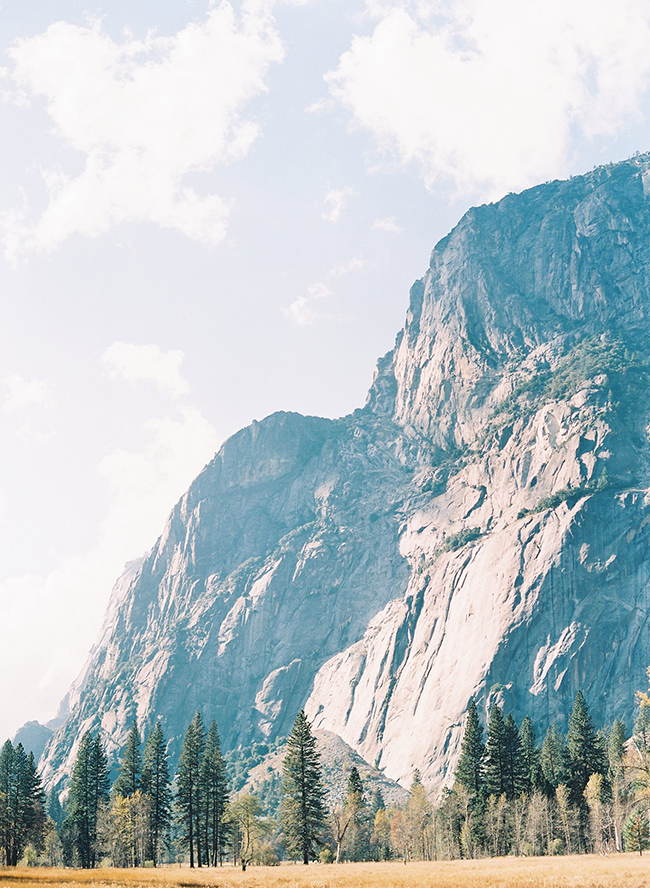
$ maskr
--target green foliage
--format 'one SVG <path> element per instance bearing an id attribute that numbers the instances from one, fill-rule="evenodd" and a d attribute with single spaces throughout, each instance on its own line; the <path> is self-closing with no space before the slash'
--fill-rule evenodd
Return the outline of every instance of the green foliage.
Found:
<path id="1" fill-rule="evenodd" d="M 647 815 L 643 812 L 636 812 L 630 816 L 625 825 L 624 835 L 625 841 L 625 847 L 627 851 L 638 852 L 641 856 L 643 851 L 650 848 L 650 826 Z"/>
<path id="2" fill-rule="evenodd" d="M 569 780 L 569 755 L 565 740 L 555 723 L 548 728 L 542 745 L 541 756 L 541 766 L 547 794 L 554 794 L 558 786 L 567 784 Z"/>
<path id="3" fill-rule="evenodd" d="M 505 730 L 502 709 L 496 704 L 491 707 L 487 734 L 485 758 L 485 780 L 486 794 L 499 797 L 506 793 L 508 784 L 506 769 Z"/>
<path id="4" fill-rule="evenodd" d="M 605 374 L 612 396 L 617 402 L 630 399 L 646 385 L 650 367 L 620 336 L 594 336 L 583 340 L 571 348 L 555 370 L 538 370 L 529 378 L 521 382 L 495 412 L 522 412 L 524 401 L 533 410 L 544 401 L 566 399 L 581 390 L 587 382 Z"/>
<path id="5" fill-rule="evenodd" d="M 155 726 L 148 738 L 144 749 L 141 782 L 142 791 L 151 798 L 150 819 L 150 859 L 157 865 L 167 841 L 171 817 L 172 794 L 168 763 L 167 744 L 159 721 Z"/>
<path id="6" fill-rule="evenodd" d="M 572 712 L 569 718 L 569 728 L 567 736 L 567 745 L 570 769 L 569 784 L 574 802 L 580 803 L 591 774 L 606 774 L 606 760 L 601 741 L 596 732 L 583 692 L 577 691 Z"/>
<path id="7" fill-rule="evenodd" d="M 201 715 L 198 710 L 185 733 L 178 765 L 176 784 L 176 797 L 175 802 L 181 842 L 189 849 L 190 867 L 194 868 L 196 851 L 196 861 L 200 867 L 203 861 L 202 851 L 203 845 L 202 818 L 201 767 L 205 745 L 205 732 Z"/>
<path id="8" fill-rule="evenodd" d="M 483 740 L 483 730 L 480 724 L 476 705 L 473 699 L 469 701 L 464 735 L 462 740 L 460 756 L 455 774 L 455 781 L 476 797 L 478 797 L 482 782 L 485 751 Z"/>
<path id="9" fill-rule="evenodd" d="M 443 552 L 455 551 L 479 538 L 483 535 L 482 531 L 477 527 L 465 528 L 447 538 L 441 547 L 440 551 Z"/>
<path id="10" fill-rule="evenodd" d="M 543 788 L 543 778 L 540 760 L 540 752 L 536 742 L 535 730 L 530 716 L 526 716 L 522 722 L 519 733 L 521 764 L 521 791 L 528 793 Z"/>
<path id="11" fill-rule="evenodd" d="M 213 719 L 208 730 L 200 775 L 201 779 L 204 810 L 206 842 L 206 860 L 213 866 L 217 866 L 223 856 L 226 842 L 226 829 L 224 823 L 224 818 L 229 795 L 225 764 L 221 751 L 219 732 L 215 721 Z"/>
<path id="12" fill-rule="evenodd" d="M 99 736 L 94 737 L 87 731 L 81 739 L 72 775 L 68 800 L 68 815 L 62 829 L 67 826 L 66 832 L 68 840 L 74 849 L 78 863 L 82 868 L 94 868 L 100 856 L 100 840 L 98 830 L 99 817 L 108 800 L 110 784 L 108 763 L 103 745 Z"/>
<path id="13" fill-rule="evenodd" d="M 6 741 L 0 753 L 0 858 L 4 858 L 5 865 L 16 867 L 29 843 L 39 844 L 43 833 L 45 798 L 32 754 L 27 755 L 21 743 L 14 747 L 10 741 Z"/>
<path id="14" fill-rule="evenodd" d="M 129 734 L 122 759 L 119 774 L 113 786 L 113 793 L 126 798 L 134 794 L 140 787 L 140 775 L 142 764 L 140 750 L 141 740 L 135 720 Z"/>
<path id="15" fill-rule="evenodd" d="M 291 855 L 299 856 L 305 865 L 316 856 L 316 846 L 324 824 L 326 811 L 324 801 L 323 779 L 320 758 L 316 748 L 316 742 L 305 714 L 302 710 L 296 718 L 292 730 L 287 739 L 287 749 L 283 766 L 283 790 L 282 821 L 287 849 Z"/>

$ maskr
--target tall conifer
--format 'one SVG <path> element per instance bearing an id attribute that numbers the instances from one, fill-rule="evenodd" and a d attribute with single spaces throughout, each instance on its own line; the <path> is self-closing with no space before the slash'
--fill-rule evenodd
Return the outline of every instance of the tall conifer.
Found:
<path id="1" fill-rule="evenodd" d="M 569 728 L 567 736 L 567 747 L 569 755 L 570 769 L 570 787 L 574 804 L 582 804 L 584 791 L 591 775 L 597 773 L 604 774 L 606 770 L 605 756 L 600 739 L 597 734 L 585 699 L 581 691 L 577 691 L 573 709 L 569 719 Z"/>
<path id="2" fill-rule="evenodd" d="M 177 774 L 177 791 L 176 802 L 178 821 L 181 827 L 182 836 L 189 850 L 191 868 L 195 867 L 195 859 L 198 866 L 202 866 L 202 840 L 201 829 L 202 817 L 201 802 L 202 796 L 200 784 L 201 780 L 201 766 L 205 744 L 205 735 L 201 714 L 197 711 L 184 736 Z"/>
<path id="3" fill-rule="evenodd" d="M 462 740 L 460 756 L 454 777 L 458 783 L 475 796 L 479 795 L 482 786 L 485 751 L 483 740 L 483 730 L 479 720 L 476 704 L 473 699 L 469 701 L 464 735 Z"/>
<path id="4" fill-rule="evenodd" d="M 217 866 L 224 852 L 226 837 L 224 818 L 228 797 L 228 783 L 224 759 L 221 752 L 219 732 L 216 721 L 212 720 L 208 729 L 201 769 L 201 783 L 204 811 L 205 851 L 206 861 L 213 866 Z"/>
<path id="5" fill-rule="evenodd" d="M 159 721 L 155 726 L 148 738 L 144 748 L 141 781 L 141 789 L 151 798 L 150 829 L 151 853 L 154 866 L 158 865 L 168 835 L 171 813 L 171 788 L 168 764 L 167 744 Z"/>
<path id="6" fill-rule="evenodd" d="M 325 815 L 323 780 L 320 758 L 316 748 L 316 742 L 305 714 L 302 710 L 296 718 L 292 730 L 287 739 L 287 749 L 283 766 L 283 790 L 282 823 L 289 852 L 302 858 L 303 864 L 307 864 L 315 857 L 317 841 L 324 825 Z"/>
<path id="7" fill-rule="evenodd" d="M 140 776 L 142 764 L 140 750 L 141 741 L 136 722 L 134 721 L 129 734 L 122 758 L 119 773 L 113 787 L 113 793 L 125 797 L 133 796 L 140 787 Z"/>
<path id="8" fill-rule="evenodd" d="M 504 722 L 501 708 L 495 704 L 491 709 L 487 733 L 485 767 L 485 779 L 486 791 L 488 795 L 494 795 L 498 797 L 507 792 L 508 781 L 507 774 L 506 755 L 504 739 Z"/>

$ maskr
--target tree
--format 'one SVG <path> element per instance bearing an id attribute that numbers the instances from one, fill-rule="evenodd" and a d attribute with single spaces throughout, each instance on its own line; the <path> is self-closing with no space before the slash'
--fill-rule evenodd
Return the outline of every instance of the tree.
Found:
<path id="1" fill-rule="evenodd" d="M 212 720 L 206 737 L 205 750 L 201 767 L 201 782 L 204 811 L 205 849 L 206 863 L 217 866 L 224 852 L 226 834 L 224 818 L 228 797 L 228 782 L 224 760 L 221 751 L 219 734 L 216 721 Z"/>
<path id="2" fill-rule="evenodd" d="M 201 714 L 197 711 L 184 736 L 177 774 L 177 790 L 176 799 L 177 817 L 181 830 L 181 838 L 189 849 L 190 867 L 194 869 L 196 852 L 196 862 L 200 868 L 202 864 L 201 822 L 202 818 L 200 781 L 201 777 L 201 766 L 205 745 L 205 735 Z"/>
<path id="3" fill-rule="evenodd" d="M 14 748 L 10 741 L 6 741 L 0 753 L 0 854 L 7 866 L 16 866 L 28 844 L 39 846 L 42 842 L 45 820 L 45 798 L 32 753 L 28 756 L 20 743 Z"/>
<path id="4" fill-rule="evenodd" d="M 650 847 L 650 827 L 647 816 L 642 812 L 636 812 L 630 816 L 625 825 L 624 835 L 625 839 L 625 848 L 629 851 L 638 851 L 641 857 L 643 852 Z"/>
<path id="5" fill-rule="evenodd" d="M 159 863 L 162 851 L 165 846 L 170 824 L 172 796 L 168 764 L 167 744 L 159 721 L 155 726 L 148 738 L 144 749 L 141 782 L 142 791 L 150 797 L 150 824 L 149 828 L 151 856 L 155 867 Z"/>
<path id="6" fill-rule="evenodd" d="M 353 766 L 350 772 L 346 789 L 345 808 L 351 815 L 350 829 L 348 833 L 348 855 L 349 859 L 357 861 L 367 857 L 370 835 L 370 828 L 368 812 L 362 779 L 357 768 Z"/>
<path id="7" fill-rule="evenodd" d="M 483 739 L 483 730 L 480 724 L 476 705 L 473 699 L 469 701 L 464 735 L 461 745 L 461 752 L 455 774 L 455 781 L 477 797 L 480 793 L 483 777 L 485 750 Z"/>
<path id="8" fill-rule="evenodd" d="M 540 757 L 540 751 L 536 743 L 535 730 L 530 716 L 526 716 L 522 722 L 519 733 L 521 761 L 521 789 L 528 794 L 537 789 L 541 789 L 543 785 L 543 778 Z"/>
<path id="9" fill-rule="evenodd" d="M 256 851 L 263 836 L 267 835 L 271 828 L 269 821 L 261 817 L 264 811 L 258 798 L 252 794 L 244 794 L 228 805 L 227 820 L 236 826 L 238 838 L 239 854 L 242 871 L 246 871 L 247 867 L 253 859 Z"/>
<path id="10" fill-rule="evenodd" d="M 503 724 L 503 742 L 505 789 L 507 799 L 512 800 L 524 790 L 525 786 L 521 749 L 518 728 L 511 714 L 507 714 Z"/>
<path id="11" fill-rule="evenodd" d="M 597 734 L 585 699 L 581 691 L 577 691 L 572 712 L 569 718 L 569 728 L 567 736 L 567 745 L 570 766 L 569 785 L 574 803 L 579 804 L 583 801 L 583 794 L 591 775 L 596 773 L 603 774 L 606 770 L 603 749 Z"/>
<path id="12" fill-rule="evenodd" d="M 95 866 L 98 854 L 98 821 L 100 813 L 109 796 L 109 772 L 107 760 L 101 739 L 86 732 L 81 738 L 72 775 L 68 800 L 69 813 L 66 819 L 69 823 L 72 841 L 77 853 L 79 864 L 84 868 L 91 868 Z"/>
<path id="13" fill-rule="evenodd" d="M 547 730 L 542 746 L 540 761 L 546 794 L 550 796 L 554 794 L 558 786 L 562 784 L 568 784 L 569 778 L 569 756 L 565 741 L 555 722 Z"/>
<path id="14" fill-rule="evenodd" d="M 134 720 L 129 734 L 121 762 L 120 771 L 113 787 L 113 793 L 126 798 L 134 794 L 140 787 L 140 775 L 142 763 L 140 751 L 141 741 L 136 722 Z"/>
<path id="15" fill-rule="evenodd" d="M 501 708 L 496 704 L 491 708 L 487 734 L 485 762 L 485 782 L 487 794 L 499 797 L 506 793 L 508 783 L 507 779 L 503 714 Z"/>
<path id="16" fill-rule="evenodd" d="M 323 780 L 320 758 L 316 748 L 316 742 L 305 714 L 302 710 L 296 718 L 292 730 L 287 739 L 287 749 L 283 766 L 283 790 L 282 823 L 285 835 L 285 841 L 290 854 L 300 856 L 305 865 L 316 856 L 315 848 L 324 824 L 325 814 Z"/>

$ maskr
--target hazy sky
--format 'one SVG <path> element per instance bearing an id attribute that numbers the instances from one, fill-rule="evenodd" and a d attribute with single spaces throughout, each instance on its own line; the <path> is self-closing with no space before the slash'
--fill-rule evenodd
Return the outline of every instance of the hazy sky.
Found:
<path id="1" fill-rule="evenodd" d="M 80 668 L 97 633 L 112 584 L 125 563 L 153 545 L 171 507 L 225 438 L 253 419 L 281 409 L 336 417 L 362 405 L 377 357 L 389 350 L 406 311 L 408 287 L 426 268 L 430 250 L 471 204 L 648 149 L 650 0 L 335 0 L 215 2 L 204 0 L 29 0 L 0 0 L 0 535 L 0 741 L 28 719 L 48 720 Z"/>

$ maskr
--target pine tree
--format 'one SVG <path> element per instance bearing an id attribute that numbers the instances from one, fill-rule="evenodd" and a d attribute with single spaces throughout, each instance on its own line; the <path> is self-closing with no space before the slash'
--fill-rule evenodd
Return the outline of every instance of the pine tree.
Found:
<path id="1" fill-rule="evenodd" d="M 47 816 L 51 818 L 58 828 L 60 828 L 64 818 L 63 811 L 60 801 L 58 792 L 53 788 L 48 795 L 46 809 Z"/>
<path id="2" fill-rule="evenodd" d="M 508 786 L 503 716 L 501 708 L 496 704 L 491 708 L 487 734 L 485 761 L 485 784 L 487 794 L 499 797 L 506 792 Z"/>
<path id="3" fill-rule="evenodd" d="M 511 800 L 521 793 L 524 787 L 524 777 L 521 748 L 518 728 L 511 714 L 507 714 L 503 724 L 503 740 L 504 762 L 505 790 L 507 798 Z"/>
<path id="4" fill-rule="evenodd" d="M 129 734 L 121 762 L 119 774 L 113 786 L 113 793 L 126 798 L 134 794 L 140 788 L 141 758 L 140 749 L 141 741 L 136 722 L 134 721 Z"/>
<path id="5" fill-rule="evenodd" d="M 304 865 L 315 857 L 315 847 L 324 824 L 325 814 L 323 780 L 319 754 L 316 748 L 316 742 L 305 714 L 302 710 L 296 718 L 292 730 L 287 739 L 287 749 L 283 766 L 283 790 L 282 823 L 289 853 L 301 856 Z"/>
<path id="6" fill-rule="evenodd" d="M 0 753 L 0 854 L 7 866 L 16 866 L 29 841 L 38 846 L 42 840 L 45 817 L 44 809 L 45 799 L 41 784 L 32 753 L 27 755 L 20 743 L 14 748 L 10 741 L 6 741 Z"/>
<path id="7" fill-rule="evenodd" d="M 476 705 L 473 699 L 469 701 L 464 735 L 462 740 L 460 756 L 455 775 L 455 781 L 476 797 L 478 797 L 482 786 L 485 751 L 483 740 L 483 730 L 480 724 Z"/>
<path id="8" fill-rule="evenodd" d="M 223 855 L 226 838 L 226 830 L 224 824 L 224 818 L 228 797 L 228 783 L 224 759 L 221 752 L 219 732 L 216 721 L 212 720 L 206 737 L 205 750 L 201 767 L 201 784 L 203 796 L 206 861 L 213 866 L 217 866 Z"/>
<path id="9" fill-rule="evenodd" d="M 519 734 L 521 757 L 521 789 L 528 794 L 543 787 L 543 779 L 540 758 L 540 751 L 536 744 L 535 730 L 531 718 L 527 715 L 522 722 Z"/>
<path id="10" fill-rule="evenodd" d="M 569 781 L 569 756 L 565 740 L 555 723 L 548 728 L 542 746 L 540 759 L 546 794 L 553 797 L 559 785 L 567 785 Z"/>
<path id="11" fill-rule="evenodd" d="M 177 793 L 176 797 L 177 817 L 182 833 L 182 838 L 189 849 L 191 869 L 195 864 L 195 848 L 197 865 L 202 867 L 202 843 L 201 828 L 202 818 L 201 801 L 202 797 L 200 784 L 201 778 L 201 766 L 205 745 L 205 735 L 201 714 L 197 711 L 184 736 L 177 774 Z"/>
<path id="12" fill-rule="evenodd" d="M 167 744 L 159 721 L 155 726 L 148 738 L 144 748 L 141 781 L 141 790 L 151 798 L 150 819 L 150 832 L 151 858 L 155 866 L 159 864 L 162 851 L 165 845 L 169 829 L 171 814 L 171 788 L 168 764 Z"/>
<path id="13" fill-rule="evenodd" d="M 624 835 L 625 839 L 625 847 L 627 851 L 638 852 L 641 857 L 642 852 L 650 847 L 650 826 L 646 814 L 642 812 L 638 812 L 631 815 L 625 825 Z"/>
<path id="14" fill-rule="evenodd" d="M 374 793 L 371 805 L 371 812 L 374 817 L 378 811 L 387 809 L 386 807 L 383 795 L 379 787 Z"/>
<path id="15" fill-rule="evenodd" d="M 90 868 L 95 866 L 98 853 L 97 829 L 99 815 L 103 804 L 108 801 L 109 775 L 107 759 L 99 736 L 93 738 L 89 731 L 81 738 L 71 780 L 68 802 L 69 806 L 69 813 L 64 825 L 68 822 L 81 867 Z"/>
<path id="16" fill-rule="evenodd" d="M 583 795 L 590 776 L 596 773 L 604 774 L 606 770 L 602 745 L 598 737 L 586 702 L 582 692 L 577 691 L 573 709 L 569 719 L 569 730 L 567 736 L 567 747 L 569 755 L 570 771 L 569 786 L 571 790 L 573 803 L 580 805 L 583 801 Z"/>

